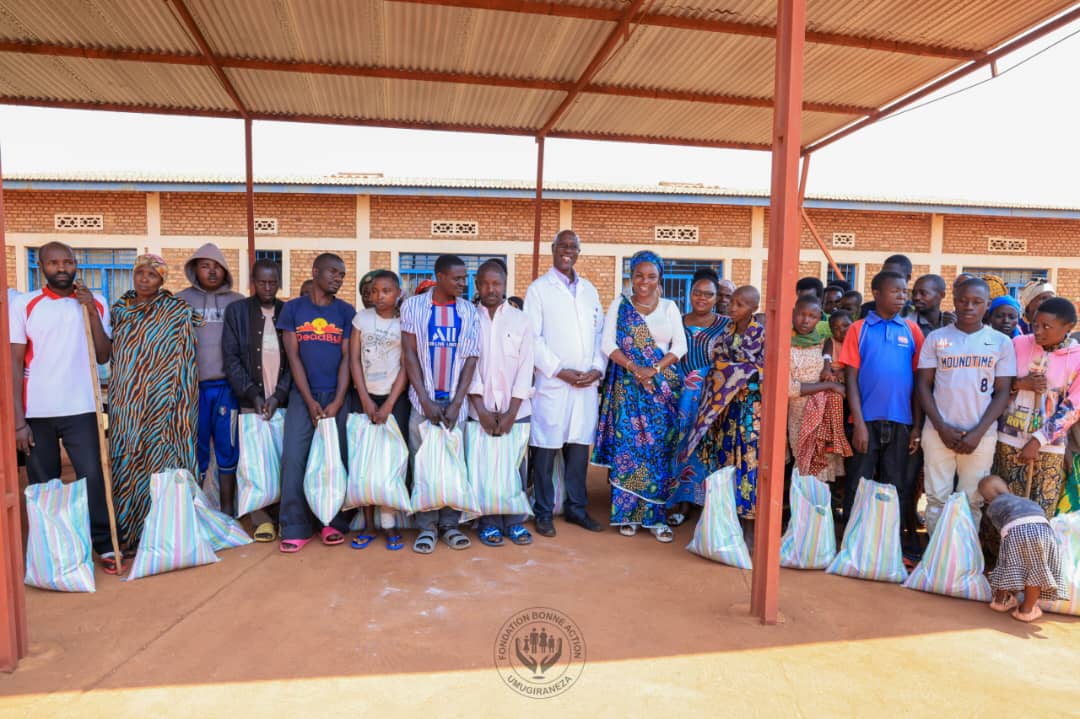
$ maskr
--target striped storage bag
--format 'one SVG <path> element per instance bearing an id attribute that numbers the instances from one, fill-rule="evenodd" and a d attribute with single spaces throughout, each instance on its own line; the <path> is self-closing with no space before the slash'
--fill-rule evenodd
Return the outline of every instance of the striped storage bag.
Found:
<path id="1" fill-rule="evenodd" d="M 86 478 L 67 484 L 58 479 L 27 486 L 25 491 L 28 526 L 26 565 L 24 580 L 27 585 L 50 590 L 69 592 L 94 592 L 96 588 L 92 552 Z"/>
<path id="2" fill-rule="evenodd" d="M 153 474 L 150 479 L 151 506 L 144 523 L 136 556 L 126 581 L 175 570 L 212 563 L 219 561 L 210 542 L 203 532 L 195 505 L 191 473 L 180 469 L 168 469 L 161 473 Z"/>
<path id="3" fill-rule="evenodd" d="M 411 512 L 411 504 L 406 484 L 409 455 L 408 447 L 395 419 L 391 415 L 384 424 L 373 424 L 366 414 L 354 413 L 349 415 L 347 423 L 348 478 L 344 503 L 344 509 L 366 506 L 377 506 L 381 508 Z"/>
<path id="4" fill-rule="evenodd" d="M 899 502 L 896 488 L 891 485 L 878 483 L 861 477 L 854 500 L 852 515 L 845 530 L 841 547 L 837 555 L 826 569 L 828 573 L 857 578 L 898 583 L 903 582 L 907 576 L 902 557 L 899 529 Z"/>
<path id="5" fill-rule="evenodd" d="M 252 539 L 248 536 L 237 520 L 211 506 L 206 495 L 187 471 L 183 472 L 189 478 L 200 529 L 204 537 L 209 541 L 215 552 L 252 543 Z"/>
<path id="6" fill-rule="evenodd" d="M 419 427 L 422 442 L 414 460 L 414 481 L 411 502 L 414 513 L 450 507 L 473 516 L 479 515 L 480 511 L 474 490 L 470 484 L 464 456 L 462 430 L 458 427 L 451 431 L 441 424 L 433 426 L 425 420 Z M 473 517 L 467 516 L 461 519 L 466 521 Z"/>
<path id="7" fill-rule="evenodd" d="M 966 495 L 961 492 L 955 492 L 947 499 L 922 559 L 903 584 L 907 588 L 966 599 L 988 602 L 991 598 L 991 589 L 984 573 L 984 558 Z"/>
<path id="8" fill-rule="evenodd" d="M 791 517 L 781 541 L 780 562 L 783 567 L 802 569 L 825 569 L 836 555 L 836 538 L 831 503 L 831 495 L 828 485 L 815 477 L 801 475 L 796 467 L 792 471 L 789 499 Z"/>
<path id="9" fill-rule="evenodd" d="M 1080 511 L 1074 511 L 1067 514 L 1058 515 L 1049 521 L 1058 544 L 1062 571 L 1066 584 L 1063 590 L 1070 596 L 1070 600 L 1040 601 L 1040 607 L 1045 611 L 1061 614 L 1080 616 Z"/>
<path id="10" fill-rule="evenodd" d="M 686 547 L 689 551 L 711 560 L 743 569 L 752 569 L 751 559 L 736 512 L 734 496 L 735 468 L 730 466 L 716 471 L 706 478 L 706 497 L 701 517 L 696 527 L 692 541 Z"/>
<path id="11" fill-rule="evenodd" d="M 465 453 L 469 482 L 475 491 L 482 515 L 533 515 L 532 509 L 523 488 L 519 469 L 525 457 L 529 436 L 529 423 L 516 423 L 512 425 L 509 433 L 501 436 L 488 435 L 477 421 L 469 421 L 465 431 Z"/>
<path id="12" fill-rule="evenodd" d="M 323 525 L 328 525 L 341 510 L 344 502 L 347 482 L 347 472 L 341 457 L 339 435 L 335 418 L 325 418 L 318 421 L 311 443 L 304 478 L 304 492 L 313 513 Z"/>
<path id="13" fill-rule="evenodd" d="M 280 500 L 281 482 L 281 461 L 285 410 L 277 410 L 268 421 L 258 413 L 243 413 L 239 415 L 239 460 L 237 468 L 237 516 L 243 516 L 276 503 Z"/>

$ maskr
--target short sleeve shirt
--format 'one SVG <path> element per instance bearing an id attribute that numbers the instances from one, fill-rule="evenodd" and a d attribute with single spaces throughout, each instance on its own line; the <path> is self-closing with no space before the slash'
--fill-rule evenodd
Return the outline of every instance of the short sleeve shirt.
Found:
<path id="1" fill-rule="evenodd" d="M 82 307 L 73 296 L 59 296 L 47 287 L 17 296 L 9 307 L 10 343 L 26 345 L 23 390 L 25 416 L 29 418 L 63 417 L 95 412 L 94 382 L 98 381 L 97 366 L 91 368 Z M 94 302 L 106 333 L 112 336 L 108 308 L 103 298 L 94 293 Z"/>
<path id="2" fill-rule="evenodd" d="M 384 396 L 389 394 L 401 368 L 401 326 L 399 317 L 385 319 L 378 316 L 375 308 L 367 308 L 358 312 L 353 321 L 354 328 L 361 333 L 361 355 L 365 386 L 370 394 Z"/>
<path id="3" fill-rule="evenodd" d="M 999 377 L 1012 377 L 1016 375 L 1015 352 L 1010 338 L 986 325 L 973 333 L 969 334 L 949 325 L 933 331 L 927 336 L 920 353 L 918 369 L 935 369 L 934 398 L 939 412 L 946 423 L 962 431 L 968 431 L 978 425 L 992 399 L 995 379 Z"/>
<path id="4" fill-rule="evenodd" d="M 858 368 L 858 385 L 864 421 L 889 421 L 911 425 L 913 421 L 911 402 L 914 385 L 914 374 L 923 340 L 922 333 L 913 321 L 896 316 L 886 320 L 871 310 L 869 317 L 857 321 L 849 328 L 839 359 L 840 363 L 848 367 Z"/>
<path id="5" fill-rule="evenodd" d="M 338 371 L 342 358 L 342 343 L 348 340 L 356 312 L 352 305 L 335 297 L 329 306 L 317 306 L 307 295 L 286 302 L 278 318 L 277 329 L 295 333 L 300 357 L 311 392 L 336 392 Z"/>

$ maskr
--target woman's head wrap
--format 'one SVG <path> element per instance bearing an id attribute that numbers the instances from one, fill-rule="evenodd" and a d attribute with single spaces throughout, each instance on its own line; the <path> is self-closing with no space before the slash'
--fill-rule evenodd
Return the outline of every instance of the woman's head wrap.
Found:
<path id="1" fill-rule="evenodd" d="M 1043 279 L 1034 279 L 1026 284 L 1021 290 L 1019 294 L 1019 301 L 1025 312 L 1029 304 L 1039 295 L 1045 292 L 1055 293 L 1054 285 Z"/>
<path id="2" fill-rule="evenodd" d="M 981 277 L 988 284 L 990 299 L 993 300 L 1008 295 L 1008 289 L 1003 278 L 997 275 L 991 274 L 986 274 Z"/>
<path id="3" fill-rule="evenodd" d="M 656 267 L 661 283 L 663 280 L 663 274 L 664 272 L 662 259 L 654 252 L 647 250 L 642 250 L 634 254 L 630 259 L 630 270 L 631 276 L 637 267 L 643 263 L 650 263 Z"/>
<path id="4" fill-rule="evenodd" d="M 133 266 L 133 270 L 143 266 L 148 266 L 159 274 L 163 281 L 167 280 L 168 268 L 167 263 L 161 256 L 151 253 L 147 253 L 137 257 Z"/>
<path id="5" fill-rule="evenodd" d="M 991 314 L 999 307 L 1005 305 L 1012 306 L 1020 317 L 1023 311 L 1019 302 L 1008 294 L 994 298 L 990 304 L 989 311 Z"/>

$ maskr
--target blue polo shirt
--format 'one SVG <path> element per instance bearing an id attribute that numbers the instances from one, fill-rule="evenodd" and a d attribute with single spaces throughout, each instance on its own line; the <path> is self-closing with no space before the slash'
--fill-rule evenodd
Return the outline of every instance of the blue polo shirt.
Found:
<path id="1" fill-rule="evenodd" d="M 848 331 L 839 358 L 841 364 L 859 369 L 858 383 L 864 422 L 885 420 L 911 425 L 913 421 L 911 404 L 918 358 L 923 340 L 922 333 L 913 321 L 896 316 L 886 320 L 872 310 L 868 316 L 855 322 Z"/>

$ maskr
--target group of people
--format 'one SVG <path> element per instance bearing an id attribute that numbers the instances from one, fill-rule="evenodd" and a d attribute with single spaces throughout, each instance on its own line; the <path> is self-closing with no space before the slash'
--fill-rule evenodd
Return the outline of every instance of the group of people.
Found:
<path id="1" fill-rule="evenodd" d="M 589 462 L 607 468 L 611 491 L 609 524 L 628 537 L 645 528 L 662 543 L 704 503 L 707 477 L 721 467 L 736 467 L 735 506 L 749 536 L 755 515 L 762 386 L 788 384 L 790 468 L 833 483 L 838 518 L 846 522 L 860 477 L 893 484 L 900 495 L 905 558 L 916 563 L 921 552 L 916 504 L 920 475 L 927 500 L 925 525 L 930 534 L 953 487 L 965 492 L 977 525 L 985 502 L 978 483 L 989 475 L 1001 476 L 1011 494 L 1032 498 L 1046 516 L 1076 508 L 1080 452 L 1066 465 L 1066 438 L 1080 415 L 1080 346 L 1072 337 L 1077 309 L 1044 281 L 1032 282 L 1014 301 L 999 278 L 960 275 L 952 287 L 954 312 L 941 310 L 947 283 L 936 274 L 918 277 L 909 293 L 913 265 L 902 255 L 891 256 L 871 282 L 872 302 L 845 284 L 802 278 L 792 316 L 790 377 L 764 377 L 764 322 L 757 288 L 736 285 L 705 268 L 693 277 L 688 314 L 663 295 L 664 261 L 651 250 L 630 258 L 630 292 L 602 308 L 596 287 L 574 269 L 582 248 L 575 232 L 563 230 L 552 243 L 552 269 L 530 285 L 523 301 L 507 297 L 507 265 L 494 258 L 478 268 L 473 301 L 469 301 L 466 263 L 452 254 L 437 259 L 434 278 L 405 299 L 398 275 L 381 268 L 361 281 L 361 310 L 338 297 L 346 278 L 345 263 L 332 253 L 315 258 L 311 279 L 294 300 L 279 301 L 279 265 L 261 259 L 252 266 L 252 297 L 237 294 L 224 254 L 212 243 L 199 248 L 182 268 L 191 286 L 174 295 L 163 288 L 171 268 L 158 255 L 140 255 L 133 268 L 133 287 L 110 308 L 79 281 L 73 253 L 65 244 L 49 242 L 39 252 L 45 285 L 15 299 L 11 307 L 16 439 L 32 483 L 59 476 L 61 440 L 78 476 L 87 478 L 93 545 L 107 571 L 115 572 L 96 429 L 94 390 L 83 316 L 86 308 L 96 363 L 110 363 L 108 439 L 121 547 L 133 551 L 150 504 L 149 477 L 167 468 L 185 468 L 201 479 L 215 465 L 223 511 L 236 514 L 237 414 L 285 411 L 280 504 L 252 517 L 255 538 L 295 554 L 317 535 L 325 545 L 344 543 L 352 517 L 344 511 L 324 526 L 314 516 L 304 495 L 304 474 L 315 426 L 320 419 L 335 418 L 345 463 L 348 413 L 361 412 L 377 425 L 394 420 L 415 455 L 424 422 L 505 435 L 516 424 L 529 424 L 530 449 L 519 470 L 523 492 L 530 486 L 537 534 L 554 537 L 553 515 L 560 506 L 567 521 L 594 532 L 604 527 L 587 513 L 586 478 Z M 415 552 L 429 555 L 441 541 L 456 550 L 471 546 L 458 511 L 448 507 L 415 514 Z M 476 536 L 485 545 L 532 543 L 525 515 L 480 517 Z M 364 549 L 385 529 L 387 550 L 404 548 L 399 515 L 366 507 L 366 528 L 351 544 Z"/>

